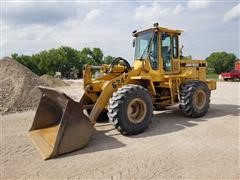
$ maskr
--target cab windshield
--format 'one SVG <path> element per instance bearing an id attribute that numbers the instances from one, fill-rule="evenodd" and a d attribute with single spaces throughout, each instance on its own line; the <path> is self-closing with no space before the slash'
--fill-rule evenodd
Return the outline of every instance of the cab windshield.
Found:
<path id="1" fill-rule="evenodd" d="M 136 40 L 135 55 L 135 59 L 146 59 L 148 56 L 148 47 L 152 37 L 152 31 L 147 31 L 142 33 L 141 33 L 137 35 Z"/>

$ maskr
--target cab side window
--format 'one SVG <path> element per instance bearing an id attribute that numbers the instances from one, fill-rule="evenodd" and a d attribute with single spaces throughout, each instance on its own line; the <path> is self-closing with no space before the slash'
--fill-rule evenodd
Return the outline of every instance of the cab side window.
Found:
<path id="1" fill-rule="evenodd" d="M 164 35 L 163 33 L 161 37 L 162 41 L 162 45 L 161 49 L 163 62 L 163 67 L 165 71 L 171 71 L 171 36 L 168 34 L 164 33 Z"/>

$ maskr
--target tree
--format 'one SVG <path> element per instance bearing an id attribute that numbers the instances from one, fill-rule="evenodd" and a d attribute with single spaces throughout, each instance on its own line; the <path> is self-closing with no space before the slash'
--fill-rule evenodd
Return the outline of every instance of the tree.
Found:
<path id="1" fill-rule="evenodd" d="M 99 48 L 93 48 L 93 50 L 89 49 L 91 48 L 86 47 L 85 49 L 84 47 L 80 53 L 80 56 L 81 60 L 88 64 L 95 65 L 99 65 L 103 64 L 103 56 L 104 58 L 102 50 Z"/>
<path id="2" fill-rule="evenodd" d="M 12 54 L 12 58 L 16 59 L 19 62 L 30 69 L 35 73 L 39 75 L 41 75 L 45 74 L 54 75 L 57 70 L 63 74 L 73 72 L 77 72 L 81 73 L 84 64 L 99 65 L 100 65 L 104 63 L 110 64 L 114 58 L 111 56 L 104 57 L 102 50 L 99 48 L 95 48 L 91 49 L 87 47 L 82 49 L 81 51 L 75 49 L 70 47 L 64 46 L 62 46 L 56 49 L 54 48 L 47 50 L 45 50 L 31 56 L 24 55 Z"/>
<path id="3" fill-rule="evenodd" d="M 109 56 L 104 57 L 104 62 L 105 64 L 109 64 L 116 58 L 111 56 L 107 55 Z"/>
<path id="4" fill-rule="evenodd" d="M 19 55 L 16 53 L 15 53 L 11 55 L 11 57 L 28 68 L 36 74 L 41 75 L 41 71 L 36 64 L 32 59 L 31 56 L 23 55 Z"/>
<path id="5" fill-rule="evenodd" d="M 87 64 L 94 64 L 94 62 L 92 56 L 92 52 L 90 48 L 86 47 L 84 48 L 80 51 L 80 56 L 79 54 L 81 61 L 82 61 L 86 63 Z"/>
<path id="6" fill-rule="evenodd" d="M 69 72 L 73 69 L 79 69 L 81 70 L 85 62 L 84 61 L 80 59 L 80 51 L 77 50 L 70 47 L 65 46 L 61 46 L 58 50 L 59 54 L 61 54 L 62 60 L 62 66 L 59 71 L 63 72 L 61 73 Z"/>
<path id="7" fill-rule="evenodd" d="M 37 64 L 38 68 L 40 69 L 42 74 L 45 74 L 54 75 L 56 71 L 59 71 L 63 64 L 65 60 L 64 58 L 66 58 L 57 50 L 59 49 L 51 49 L 47 51 L 46 50 L 32 56 L 33 61 Z"/>
<path id="8" fill-rule="evenodd" d="M 208 65 L 208 67 L 214 69 L 214 72 L 220 74 L 222 72 L 231 71 L 229 70 L 233 69 L 235 61 L 236 61 L 236 57 L 233 53 L 229 53 L 222 51 L 224 52 L 215 52 L 210 55 L 210 56 L 206 58 Z"/>
<path id="9" fill-rule="evenodd" d="M 103 53 L 101 49 L 99 48 L 93 48 L 92 53 L 92 57 L 95 65 L 99 65 L 103 64 Z"/>

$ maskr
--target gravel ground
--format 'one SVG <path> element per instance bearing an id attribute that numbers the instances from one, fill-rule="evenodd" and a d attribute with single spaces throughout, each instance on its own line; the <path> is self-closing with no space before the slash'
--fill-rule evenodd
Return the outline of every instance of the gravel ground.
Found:
<path id="1" fill-rule="evenodd" d="M 116 131 L 110 123 L 96 124 L 96 131 L 87 147 L 85 149 L 61 156 L 55 159 L 44 161 L 27 136 L 27 131 L 33 121 L 34 111 L 31 111 L 1 116 L 1 147 L 0 151 L 1 159 L 1 179 L 93 179 L 149 179 L 153 178 L 157 179 L 162 178 L 174 179 L 185 178 L 191 179 L 195 178 L 234 179 L 239 179 L 240 175 L 239 166 L 239 110 L 240 106 L 239 91 L 240 83 L 228 82 L 217 82 L 218 89 L 212 92 L 211 106 L 208 114 L 204 117 L 196 119 L 191 119 L 183 117 L 175 106 L 165 111 L 155 113 L 152 123 L 147 131 L 139 135 L 128 137 L 123 136 Z M 64 91 L 77 99 L 80 97 L 79 84 L 71 90 L 65 87 Z"/>

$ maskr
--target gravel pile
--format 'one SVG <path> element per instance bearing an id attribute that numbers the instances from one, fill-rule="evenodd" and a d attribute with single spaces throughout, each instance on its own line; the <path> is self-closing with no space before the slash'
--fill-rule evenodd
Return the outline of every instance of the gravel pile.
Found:
<path id="1" fill-rule="evenodd" d="M 0 114 L 8 113 L 13 112 L 33 109 L 37 106 L 41 97 L 41 91 L 36 87 L 40 85 L 45 86 L 49 85 L 46 83 L 30 70 L 26 67 L 14 60 L 10 58 L 3 58 L 0 62 Z"/>
<path id="2" fill-rule="evenodd" d="M 46 75 L 43 75 L 39 78 L 41 79 L 45 82 L 50 86 L 53 87 L 68 86 L 69 86 L 69 84 L 60 79 L 55 78 L 49 75 L 45 74 Z"/>

